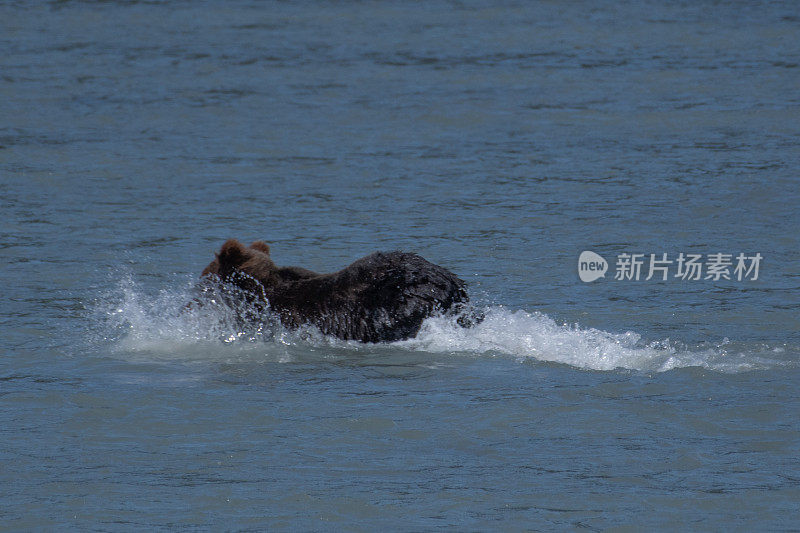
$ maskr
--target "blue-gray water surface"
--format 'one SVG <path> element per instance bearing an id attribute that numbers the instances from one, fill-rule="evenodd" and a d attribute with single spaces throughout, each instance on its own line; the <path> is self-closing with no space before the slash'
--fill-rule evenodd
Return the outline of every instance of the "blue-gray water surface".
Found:
<path id="1" fill-rule="evenodd" d="M 379 530 L 663 529 L 788 531 L 800 528 L 800 268 L 800 8 L 796 2 L 358 2 L 0 1 L 0 530 Z M 374 250 L 412 250 L 462 276 L 486 320 L 465 330 L 442 318 L 428 319 L 416 339 L 370 346 L 325 338 L 312 329 L 240 328 L 224 310 L 181 312 L 201 271 L 227 237 L 270 242 L 275 262 L 331 272 Z M 678 254 L 699 254 L 706 265 L 719 253 L 732 257 L 727 277 L 678 277 Z M 606 276 L 588 283 L 578 278 L 578 256 L 591 250 L 608 261 Z M 623 254 L 645 254 L 641 279 L 616 279 Z M 667 280 L 647 276 L 650 256 L 672 260 Z M 762 257 L 758 271 L 736 278 L 737 255 Z"/>

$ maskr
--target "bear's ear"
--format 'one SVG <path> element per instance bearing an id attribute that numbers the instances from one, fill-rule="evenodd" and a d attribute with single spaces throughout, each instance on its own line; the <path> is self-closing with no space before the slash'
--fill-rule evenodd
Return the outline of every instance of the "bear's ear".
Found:
<path id="1" fill-rule="evenodd" d="M 268 245 L 263 241 L 254 241 L 250 246 L 250 248 L 260 251 L 268 255 L 270 254 L 270 249 Z"/>
<path id="2" fill-rule="evenodd" d="M 220 251 L 217 255 L 217 259 L 220 272 L 226 272 L 243 264 L 247 259 L 246 248 L 237 239 L 230 239 L 224 243 Z"/>

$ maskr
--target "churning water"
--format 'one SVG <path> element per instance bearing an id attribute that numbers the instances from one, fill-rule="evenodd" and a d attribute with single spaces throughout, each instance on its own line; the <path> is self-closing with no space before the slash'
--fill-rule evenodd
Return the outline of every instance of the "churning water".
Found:
<path id="1" fill-rule="evenodd" d="M 0 313 L 0 529 L 134 529 L 465 530 L 582 528 L 792 530 L 800 524 L 800 319 L 800 185 L 800 11 L 794 2 L 615 3 L 565 2 L 288 3 L 246 0 L 226 2 L 7 2 L 0 4 L 0 260 L 3 292 Z M 198 275 L 227 237 L 270 242 L 276 263 L 331 272 L 378 248 L 414 251 L 462 276 L 486 319 L 467 330 L 442 317 L 428 319 L 416 339 L 372 346 L 328 338 L 311 328 L 289 332 L 273 321 L 243 326 L 226 307 L 184 310 Z M 758 279 L 646 279 L 649 254 L 762 255 Z M 588 249 L 609 261 L 606 277 L 585 284 L 578 278 L 578 256 Z M 639 280 L 614 278 L 619 256 L 641 253 L 646 260 Z"/>

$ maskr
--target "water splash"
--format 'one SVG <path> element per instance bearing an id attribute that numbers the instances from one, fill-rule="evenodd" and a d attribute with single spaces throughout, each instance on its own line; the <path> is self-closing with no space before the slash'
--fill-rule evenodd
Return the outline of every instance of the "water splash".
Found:
<path id="1" fill-rule="evenodd" d="M 735 346 L 726 339 L 716 345 L 690 348 L 668 340 L 645 343 L 636 332 L 615 333 L 572 325 L 558 324 L 546 314 L 507 309 L 502 306 L 489 306 L 484 309 L 485 320 L 476 326 L 466 329 L 458 326 L 452 318 L 436 317 L 426 320 L 416 338 L 385 345 L 368 345 L 340 340 L 323 335 L 312 326 L 291 332 L 282 327 L 277 319 L 258 321 L 241 320 L 255 311 L 251 308 L 228 306 L 213 298 L 204 306 L 185 306 L 194 296 L 190 282 L 181 290 L 161 290 L 155 296 L 145 294 L 129 276 L 124 276 L 113 293 L 102 299 L 98 308 L 102 341 L 120 355 L 176 359 L 186 358 L 237 359 L 265 358 L 269 360 L 290 361 L 307 352 L 368 353 L 387 349 L 468 356 L 510 356 L 522 361 L 560 363 L 582 369 L 607 371 L 620 369 L 654 372 L 662 372 L 685 367 L 699 367 L 722 372 L 739 372 L 788 365 L 781 348 Z M 259 311 L 261 317 L 270 315 Z"/>
<path id="2" fill-rule="evenodd" d="M 442 351 L 513 356 L 520 360 L 532 360 L 565 364 L 583 369 L 600 370 L 627 369 L 631 370 L 661 372 L 684 367 L 700 367 L 723 372 L 738 372 L 774 366 L 781 363 L 770 356 L 771 350 L 763 349 L 757 354 L 750 351 L 741 352 L 727 349 L 728 339 L 714 346 L 693 349 L 665 340 L 648 343 L 643 343 L 640 335 L 632 331 L 612 333 L 592 328 L 582 328 L 577 325 L 558 324 L 547 315 L 538 312 L 510 311 L 499 305 L 485 309 L 486 318 L 482 323 L 471 329 L 461 329 L 442 317 L 427 320 L 417 337 L 400 343 L 408 348 L 436 352 Z"/>
<path id="3" fill-rule="evenodd" d="M 154 295 L 147 294 L 134 282 L 130 275 L 124 275 L 114 290 L 100 298 L 96 307 L 95 315 L 100 333 L 94 337 L 109 346 L 116 352 L 161 354 L 163 358 L 179 358 L 190 353 L 198 354 L 207 348 L 217 354 L 220 345 L 235 344 L 239 346 L 258 343 L 261 347 L 267 342 L 280 341 L 280 335 L 286 333 L 276 321 L 250 322 L 243 321 L 240 317 L 254 310 L 247 309 L 245 304 L 238 308 L 223 304 L 221 298 L 209 297 L 202 306 L 188 304 L 197 296 L 193 289 L 193 283 L 188 283 L 180 290 L 162 290 Z"/>

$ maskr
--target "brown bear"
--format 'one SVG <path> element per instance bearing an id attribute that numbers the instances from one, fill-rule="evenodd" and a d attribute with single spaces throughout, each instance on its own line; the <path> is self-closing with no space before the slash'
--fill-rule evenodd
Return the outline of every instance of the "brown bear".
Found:
<path id="1" fill-rule="evenodd" d="M 267 307 L 276 315 L 284 326 L 293 329 L 305 324 L 314 325 L 323 333 L 347 340 L 358 340 L 364 342 L 388 342 L 415 337 L 424 319 L 438 313 L 458 315 L 458 323 L 465 327 L 482 318 L 473 313 L 465 314 L 469 299 L 463 281 L 446 269 L 429 262 L 417 254 L 397 251 L 385 253 L 377 252 L 360 259 L 338 272 L 321 274 L 297 267 L 279 267 L 271 260 L 269 246 L 260 240 L 247 247 L 234 238 L 225 242 L 214 260 L 201 273 L 207 288 L 235 287 L 235 298 L 244 298 L 261 312 Z"/>

